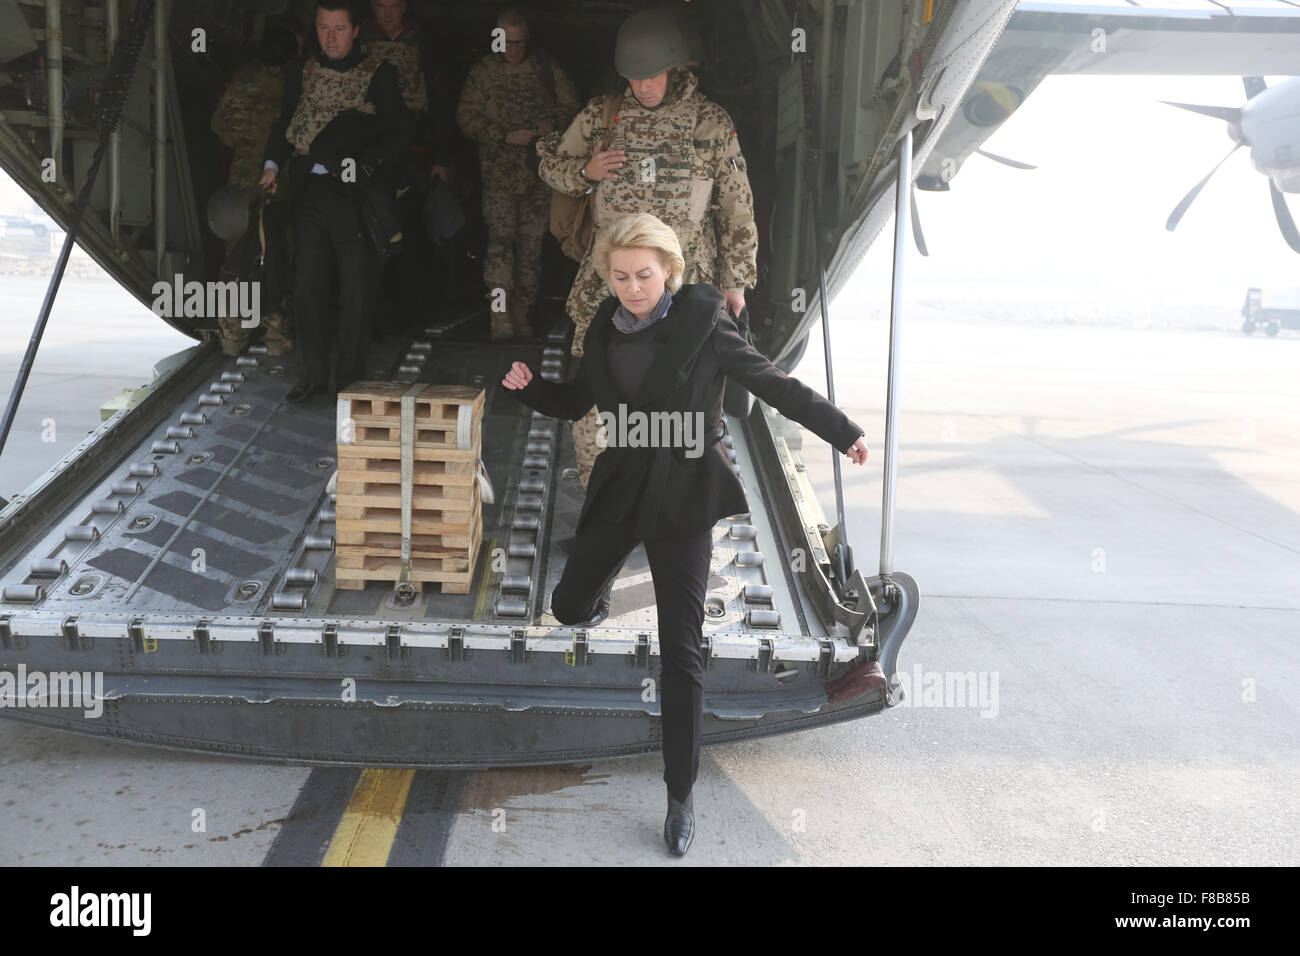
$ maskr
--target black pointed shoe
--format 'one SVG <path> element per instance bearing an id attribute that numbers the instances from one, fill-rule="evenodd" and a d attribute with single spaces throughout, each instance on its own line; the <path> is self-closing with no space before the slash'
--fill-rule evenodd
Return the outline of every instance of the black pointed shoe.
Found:
<path id="1" fill-rule="evenodd" d="M 597 600 L 593 614 L 584 624 L 589 627 L 594 627 L 603 621 L 609 614 L 611 605 L 612 589 L 612 583 L 605 590 Z"/>
<path id="2" fill-rule="evenodd" d="M 695 829 L 693 813 L 693 794 L 688 794 L 685 801 L 678 802 L 669 790 L 668 797 L 668 810 L 664 825 L 664 839 L 669 852 L 675 856 L 684 856 L 693 841 Z"/>
<path id="3" fill-rule="evenodd" d="M 309 380 L 305 379 L 297 382 L 288 392 L 285 396 L 285 400 L 290 403 L 300 403 L 310 398 L 316 390 L 315 384 Z"/>

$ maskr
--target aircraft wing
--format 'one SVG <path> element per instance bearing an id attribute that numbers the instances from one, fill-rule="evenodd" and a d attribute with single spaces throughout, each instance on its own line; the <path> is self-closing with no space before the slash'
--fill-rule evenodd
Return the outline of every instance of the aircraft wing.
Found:
<path id="1" fill-rule="evenodd" d="M 1021 0 L 962 103 L 917 176 L 918 188 L 943 191 L 967 157 L 974 153 L 1049 74 L 1176 75 L 1300 75 L 1300 4 L 1283 0 L 1161 0 L 1141 3 L 1118 0 L 1086 3 Z"/>

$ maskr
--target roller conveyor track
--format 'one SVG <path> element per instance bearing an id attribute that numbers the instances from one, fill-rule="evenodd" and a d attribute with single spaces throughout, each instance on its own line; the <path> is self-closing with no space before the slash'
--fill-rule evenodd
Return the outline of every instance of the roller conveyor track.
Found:
<path id="1" fill-rule="evenodd" d="M 404 604 L 381 582 L 353 592 L 333 588 L 334 507 L 326 485 L 336 466 L 336 407 L 327 397 L 294 406 L 283 401 L 294 374 L 291 362 L 253 353 L 215 363 L 210 377 L 188 394 L 96 489 L 79 500 L 30 555 L 4 577 L 11 605 L 74 614 L 286 617 L 559 626 L 549 611 L 549 596 L 561 574 L 584 494 L 576 472 L 570 425 L 533 413 L 496 388 L 504 369 L 516 358 L 531 362 L 549 378 L 561 377 L 567 357 L 556 340 L 542 347 L 425 341 L 377 345 L 387 371 L 378 378 L 486 387 L 482 453 L 497 493 L 495 503 L 483 504 L 483 541 L 469 593 L 447 595 L 428 585 L 415 600 Z M 761 509 L 718 522 L 706 604 L 706 632 L 753 641 L 755 633 L 825 634 L 799 607 L 783 576 L 770 515 Z M 646 633 L 656 629 L 654 593 L 643 548 L 636 548 L 615 583 L 611 612 L 601 628 Z M 738 422 L 730 418 L 724 444 L 755 502 L 760 502 Z"/>

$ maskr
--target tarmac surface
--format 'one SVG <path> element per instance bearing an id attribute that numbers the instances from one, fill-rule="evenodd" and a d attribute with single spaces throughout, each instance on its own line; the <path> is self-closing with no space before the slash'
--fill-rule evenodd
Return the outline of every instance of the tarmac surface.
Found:
<path id="1" fill-rule="evenodd" d="M 902 333 L 899 484 L 893 563 L 921 585 L 921 610 L 898 659 L 909 702 L 873 718 L 787 736 L 704 749 L 695 791 L 697 838 L 686 859 L 668 857 L 660 835 L 665 807 L 660 756 L 566 766 L 457 773 L 310 769 L 207 757 L 88 739 L 0 719 L 0 798 L 9 824 L 0 829 L 0 864 L 380 865 L 641 864 L 783 865 L 1024 864 L 1296 865 L 1300 851 L 1300 456 L 1300 334 L 1244 337 L 1227 316 L 1221 332 L 993 322 L 918 311 Z M 0 494 L 17 492 L 96 425 L 100 402 L 149 379 L 153 361 L 189 343 L 142 310 L 124 304 L 109 323 L 97 292 L 77 288 L 64 302 L 0 465 Z M 860 567 L 878 566 L 887 329 L 879 317 L 834 322 L 837 402 L 865 428 L 872 459 L 860 469 L 843 459 L 849 534 Z M 830 450 L 808 435 L 803 454 L 821 504 L 835 522 Z M 29 332 L 26 294 L 0 340 L 0 376 L 8 385 Z M 822 391 L 820 330 L 816 328 L 798 376 Z M 59 441 L 41 442 L 41 419 L 53 415 Z"/>

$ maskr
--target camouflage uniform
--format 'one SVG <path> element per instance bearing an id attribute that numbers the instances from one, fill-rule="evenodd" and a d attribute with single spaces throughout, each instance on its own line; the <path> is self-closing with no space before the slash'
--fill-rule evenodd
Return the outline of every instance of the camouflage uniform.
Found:
<path id="1" fill-rule="evenodd" d="M 228 185 L 258 187 L 263 170 L 263 157 L 270 128 L 277 117 L 283 93 L 284 82 L 281 68 L 252 60 L 235 71 L 211 119 L 211 128 L 223 144 L 233 150 Z M 262 318 L 269 355 L 280 355 L 292 348 L 290 330 L 282 309 L 277 302 L 271 312 Z M 255 329 L 242 327 L 240 317 L 217 316 L 223 352 L 229 355 L 238 355 L 246 348 Z M 226 245 L 228 253 L 234 241 Z"/>
<path id="2" fill-rule="evenodd" d="M 413 113 L 424 114 L 428 109 L 428 94 L 421 56 L 418 34 L 410 30 L 394 41 L 378 34 L 367 34 L 362 37 L 364 53 L 395 64 L 399 75 L 399 85 L 405 105 Z"/>
<path id="3" fill-rule="evenodd" d="M 211 127 L 222 143 L 234 151 L 228 181 L 230 185 L 258 186 L 263 171 L 263 156 L 270 128 L 277 117 L 280 108 L 284 84 L 282 70 L 277 66 L 268 67 L 255 59 L 236 70 L 212 117 Z"/>
<path id="4" fill-rule="evenodd" d="M 365 98 L 376 72 L 384 62 L 377 57 L 371 56 L 365 58 L 353 68 L 343 71 L 325 68 L 316 59 L 309 59 L 302 69 L 301 94 L 285 133 L 286 140 L 293 145 L 295 155 L 307 156 L 315 138 L 338 114 L 347 110 L 355 110 L 372 116 L 376 114 L 375 105 Z"/>
<path id="5" fill-rule="evenodd" d="M 579 106 L 574 86 L 560 68 L 543 57 L 529 56 L 521 64 L 509 64 L 499 54 L 489 54 L 471 68 L 459 101 L 456 120 L 462 131 L 478 144 L 482 176 L 483 214 L 489 238 L 484 266 L 484 280 L 489 289 L 506 289 L 505 311 L 492 311 L 493 337 L 528 333 L 527 315 L 540 285 L 540 256 L 543 237 L 549 226 L 550 190 L 527 165 L 527 157 L 534 147 L 505 143 L 505 136 L 515 129 L 531 127 L 543 119 L 551 119 L 558 130 L 570 122 Z M 550 62 L 554 97 L 548 89 L 541 70 Z"/>
<path id="6" fill-rule="evenodd" d="M 698 92 L 695 74 L 680 69 L 673 76 L 663 103 L 653 109 L 645 109 L 627 88 L 608 135 L 601 137 L 602 96 L 591 100 L 564 134 L 548 137 L 539 145 L 541 177 L 556 190 L 578 197 L 590 187 L 580 171 L 600 143 L 627 151 L 627 161 L 617 180 L 600 181 L 592 193 L 591 206 L 596 234 L 613 218 L 632 213 L 651 213 L 673 228 L 682 246 L 685 263 L 683 283 L 709 282 L 727 291 L 753 288 L 757 281 L 757 237 L 751 191 L 735 128 L 727 111 Z M 611 294 L 608 284 L 598 276 L 588 248 L 565 306 L 575 326 L 572 354 L 580 357 L 585 333 L 601 302 Z M 574 426 L 575 449 L 584 488 L 600 448 L 596 439 L 600 421 L 593 410 Z"/>

